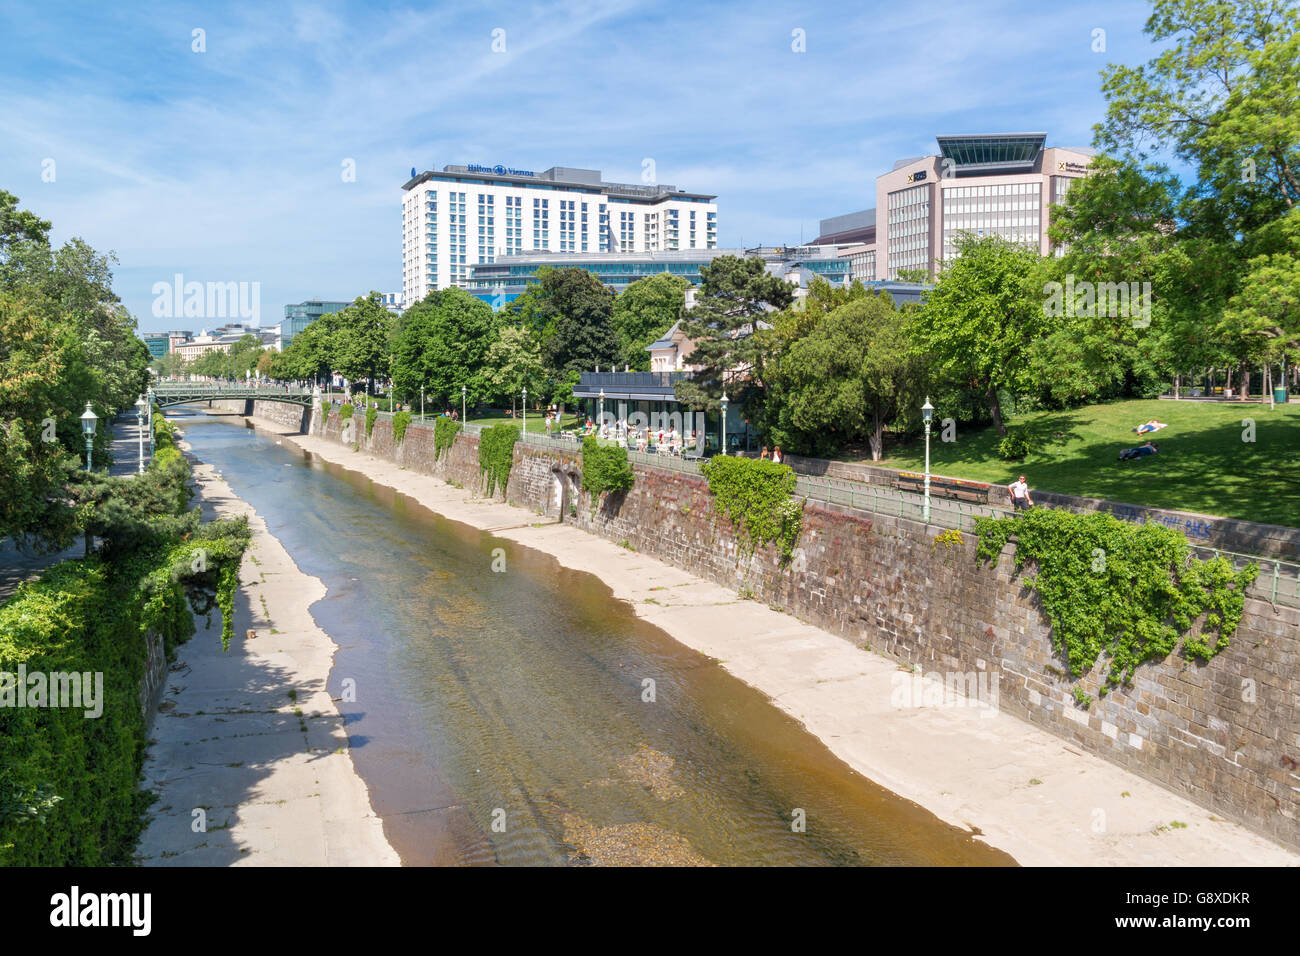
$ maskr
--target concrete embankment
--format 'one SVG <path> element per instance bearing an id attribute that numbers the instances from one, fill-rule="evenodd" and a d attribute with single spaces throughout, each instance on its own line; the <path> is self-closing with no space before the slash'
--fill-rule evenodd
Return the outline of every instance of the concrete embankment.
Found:
<path id="1" fill-rule="evenodd" d="M 977 831 L 983 839 L 1028 865 L 1295 865 L 1300 857 L 1200 806 L 1013 715 L 1007 707 L 982 706 L 976 701 L 926 706 L 932 686 L 901 679 L 898 661 L 760 602 L 735 603 L 735 590 L 646 554 L 618 545 L 605 527 L 600 538 L 570 523 L 538 523 L 537 492 L 524 492 L 524 483 L 555 481 L 561 511 L 571 490 L 562 455 L 544 476 L 536 462 L 511 475 L 511 489 L 535 506 L 527 509 L 473 495 L 472 464 L 463 451 L 438 474 L 421 473 L 414 440 L 399 463 L 385 458 L 382 420 L 376 427 L 375 455 L 339 444 L 334 419 L 328 437 L 296 434 L 292 425 L 265 420 L 255 422 L 303 449 L 408 495 L 435 512 L 554 556 L 562 565 L 598 575 L 618 598 L 685 645 L 719 659 L 729 671 L 770 696 L 775 705 L 796 718 L 852 768 L 951 823 Z M 678 531 L 647 525 L 632 544 L 657 535 L 676 540 Z M 660 500 L 660 510 L 685 513 L 691 506 Z M 915 695 L 900 706 L 900 688 Z"/>
<path id="2" fill-rule="evenodd" d="M 242 565 L 235 615 L 236 638 L 227 652 L 221 649 L 217 619 L 181 647 L 171 670 L 146 759 L 144 786 L 158 796 L 136 854 L 143 865 L 398 865 L 400 861 L 372 808 L 369 792 L 353 766 L 343 720 L 325 688 L 337 646 L 313 621 L 308 607 L 326 593 L 320 581 L 301 572 L 259 515 L 238 499 L 211 466 L 195 462 L 194 475 L 205 517 L 247 514 L 253 541 Z"/>

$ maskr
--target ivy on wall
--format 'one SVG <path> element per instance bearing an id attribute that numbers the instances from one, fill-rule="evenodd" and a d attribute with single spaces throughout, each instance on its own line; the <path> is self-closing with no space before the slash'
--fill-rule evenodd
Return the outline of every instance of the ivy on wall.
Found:
<path id="1" fill-rule="evenodd" d="M 714 496 L 717 505 L 739 530 L 747 536 L 751 550 L 778 541 L 782 567 L 789 563 L 801 530 L 803 506 L 794 496 L 796 476 L 789 466 L 767 460 L 718 455 L 701 465 L 701 472 L 707 479 L 710 493 Z"/>
<path id="2" fill-rule="evenodd" d="M 1068 659 L 1072 678 L 1090 673 L 1102 652 L 1110 658 L 1103 690 L 1130 683 L 1138 665 L 1166 659 L 1186 634 L 1182 652 L 1188 657 L 1207 661 L 1224 648 L 1242 619 L 1245 590 L 1258 574 L 1257 564 L 1238 570 L 1222 556 L 1203 561 L 1191 556 L 1189 543 L 1180 531 L 1155 524 L 1134 525 L 1103 513 L 1076 514 L 1065 510 L 1036 508 L 1016 517 L 975 519 L 978 560 L 995 565 L 1004 546 L 1014 539 L 1016 572 L 1032 562 L 1037 572 L 1024 582 L 1036 591 L 1052 628 L 1053 647 Z M 1206 616 L 1197 634 L 1187 634 L 1202 614 Z"/>
<path id="3" fill-rule="evenodd" d="M 346 421 L 352 418 L 355 410 L 353 404 L 343 404 L 339 410 L 340 422 Z"/>
<path id="4" fill-rule="evenodd" d="M 457 435 L 461 430 L 461 424 L 445 416 L 441 416 L 436 419 L 434 428 L 435 436 L 435 461 L 441 458 L 444 452 L 452 446 Z M 481 444 L 480 447 L 480 462 L 481 460 Z"/>
<path id="5" fill-rule="evenodd" d="M 481 473 L 487 476 L 486 495 L 492 497 L 498 487 L 505 494 L 513 461 L 513 448 L 519 438 L 520 432 L 518 427 L 510 424 L 500 424 L 483 429 L 480 435 L 479 450 L 479 461 Z"/>
<path id="6" fill-rule="evenodd" d="M 593 503 L 603 492 L 621 492 L 631 488 L 636 478 L 628 460 L 626 449 L 616 446 L 604 446 L 592 435 L 584 439 L 582 447 L 582 488 L 593 497 Z"/>
<path id="7" fill-rule="evenodd" d="M 400 444 L 403 442 L 406 429 L 411 420 L 411 413 L 404 411 L 398 411 L 393 418 L 392 425 L 394 444 Z"/>
<path id="8" fill-rule="evenodd" d="M 187 511 L 190 468 L 175 444 L 173 428 L 158 412 L 155 417 L 156 455 L 144 474 L 124 479 L 89 473 L 71 491 L 95 516 L 85 527 L 101 539 L 96 554 L 50 566 L 37 580 L 23 584 L 0 608 L 0 673 L 13 674 L 21 664 L 30 674 L 101 675 L 103 695 L 97 702 L 83 685 L 80 706 L 38 705 L 28 680 L 26 706 L 15 706 L 16 681 L 0 678 L 0 866 L 130 865 L 147 798 L 137 785 L 146 744 L 139 695 L 148 660 L 148 634 L 160 634 L 167 656 L 194 632 L 194 614 L 221 610 L 223 646 L 230 641 L 239 565 L 250 538 L 244 517 L 200 523 L 198 509 Z"/>
<path id="9" fill-rule="evenodd" d="M 369 439 L 371 436 L 375 422 L 378 416 L 378 410 L 369 406 L 366 410 L 366 438 Z"/>

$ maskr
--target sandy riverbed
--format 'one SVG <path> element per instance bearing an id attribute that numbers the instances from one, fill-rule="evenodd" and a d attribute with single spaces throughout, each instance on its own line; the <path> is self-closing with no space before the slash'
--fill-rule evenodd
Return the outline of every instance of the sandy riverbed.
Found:
<path id="1" fill-rule="evenodd" d="M 597 574 L 618 598 L 680 642 L 715 659 L 797 719 L 853 769 L 951 823 L 971 829 L 1024 865 L 1204 865 L 1247 866 L 1300 864 L 1300 857 L 1163 789 L 1005 713 L 974 707 L 899 708 L 891 704 L 898 664 L 754 601 L 737 605 L 732 591 L 567 525 L 537 525 L 536 514 L 504 503 L 477 498 L 443 481 L 313 436 L 295 434 L 273 422 L 254 419 L 253 424 L 302 449 L 406 494 L 434 512 L 550 554 L 566 567 Z"/>
<path id="2" fill-rule="evenodd" d="M 195 463 L 194 475 L 206 517 L 247 514 L 253 539 L 241 569 L 232 643 L 228 652 L 221 649 L 218 615 L 177 652 L 146 758 L 144 786 L 158 795 L 136 855 L 142 865 L 276 865 L 313 866 L 401 864 L 371 806 L 369 791 L 353 765 L 343 721 L 326 687 L 337 645 L 315 623 L 308 608 L 327 591 L 319 579 L 303 574 L 257 513 L 237 497 L 210 465 Z"/>

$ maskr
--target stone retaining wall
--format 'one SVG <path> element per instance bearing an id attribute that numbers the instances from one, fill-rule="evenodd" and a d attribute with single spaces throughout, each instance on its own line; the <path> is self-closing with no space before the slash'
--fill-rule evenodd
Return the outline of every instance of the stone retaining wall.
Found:
<path id="1" fill-rule="evenodd" d="M 1194 545 L 1300 562 L 1300 529 L 1213 516 L 1056 493 L 1033 489 L 1032 494 L 1036 503 L 1078 512 L 1108 512 L 1122 520 L 1138 523 L 1158 523 L 1181 530 Z M 898 470 L 860 463 L 841 462 L 787 455 L 783 460 L 801 475 L 819 476 L 890 487 L 898 475 Z M 1012 507 L 1009 492 L 1004 484 L 990 484 L 990 505 L 1009 511 Z"/>
<path id="2" fill-rule="evenodd" d="M 783 570 L 770 548 L 748 555 L 727 520 L 716 515 L 703 477 L 637 466 L 633 489 L 603 500 L 593 512 L 580 491 L 580 457 L 519 444 L 505 497 L 516 504 L 563 520 L 768 603 L 846 639 L 970 689 L 983 687 L 996 705 L 1062 738 L 1290 847 L 1300 846 L 1300 611 L 1248 599 L 1242 622 L 1229 647 L 1205 665 L 1174 657 L 1140 669 L 1132 687 L 1099 697 L 1101 666 L 1076 684 L 1094 700 L 1086 710 L 1076 703 L 1065 660 L 1052 649 L 1051 634 L 1036 597 L 1013 573 L 1013 545 L 1006 548 L 995 569 L 976 565 L 974 538 L 966 534 L 952 546 L 935 540 L 938 529 L 917 522 L 826 505 L 807 507 L 794 565 Z M 381 418 L 367 440 L 362 416 L 355 427 L 358 447 L 481 494 L 476 438 L 461 433 L 442 461 L 433 461 L 433 427 L 408 426 L 405 442 L 393 448 L 390 422 Z M 337 409 L 315 431 L 339 441 Z"/>

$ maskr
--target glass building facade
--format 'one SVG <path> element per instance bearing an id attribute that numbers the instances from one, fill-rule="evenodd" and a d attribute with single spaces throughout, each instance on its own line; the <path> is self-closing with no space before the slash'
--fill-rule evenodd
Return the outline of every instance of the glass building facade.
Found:
<path id="1" fill-rule="evenodd" d="M 286 305 L 284 311 L 285 317 L 280 324 L 280 335 L 281 349 L 287 348 L 293 338 L 323 314 L 336 313 L 351 305 L 351 302 L 309 300 L 298 304 Z"/>

